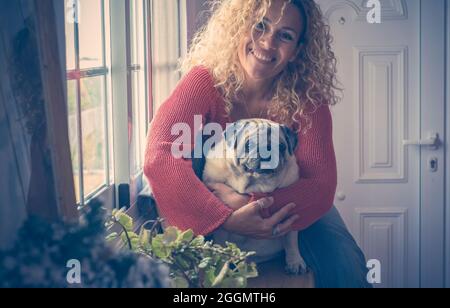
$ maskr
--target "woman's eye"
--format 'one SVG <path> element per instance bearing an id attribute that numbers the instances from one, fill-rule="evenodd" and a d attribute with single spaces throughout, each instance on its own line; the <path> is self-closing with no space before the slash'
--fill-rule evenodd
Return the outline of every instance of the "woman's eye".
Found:
<path id="1" fill-rule="evenodd" d="M 281 33 L 280 36 L 281 40 L 288 42 L 290 42 L 294 40 L 294 38 L 291 34 L 287 33 Z"/>
<path id="2" fill-rule="evenodd" d="M 261 31 L 265 31 L 265 27 L 266 29 L 264 22 L 260 22 L 256 24 L 254 28 L 256 29 L 254 30 Z"/>

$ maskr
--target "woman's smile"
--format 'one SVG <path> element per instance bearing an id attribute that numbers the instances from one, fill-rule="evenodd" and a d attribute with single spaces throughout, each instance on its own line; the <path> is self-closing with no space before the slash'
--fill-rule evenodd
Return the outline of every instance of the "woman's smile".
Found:
<path id="1" fill-rule="evenodd" d="M 276 57 L 265 52 L 251 48 L 250 49 L 250 54 L 254 56 L 254 58 L 263 64 L 270 64 L 275 62 L 276 61 Z"/>

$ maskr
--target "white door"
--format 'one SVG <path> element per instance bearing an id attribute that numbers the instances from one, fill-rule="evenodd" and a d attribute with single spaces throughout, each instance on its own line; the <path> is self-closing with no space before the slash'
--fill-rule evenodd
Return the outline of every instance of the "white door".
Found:
<path id="1" fill-rule="evenodd" d="M 428 170 L 421 162 L 425 156 L 437 157 L 437 166 L 443 165 L 442 147 L 436 151 L 424 146 L 404 145 L 405 140 L 417 141 L 426 138 L 428 133 L 420 130 L 427 120 L 441 125 L 427 127 L 442 136 L 444 120 L 434 114 L 428 119 L 422 119 L 421 100 L 423 85 L 420 73 L 424 70 L 421 47 L 421 28 L 426 20 L 432 26 L 434 17 L 421 14 L 425 3 L 437 3 L 442 0 L 425 1 L 415 0 L 381 0 L 381 24 L 368 24 L 367 17 L 369 10 L 366 6 L 367 0 L 317 0 L 330 24 L 334 38 L 334 50 L 338 59 L 339 78 L 344 89 L 344 100 L 332 109 L 334 121 L 334 139 L 338 164 L 339 179 L 335 203 L 351 231 L 363 249 L 368 259 L 378 259 L 381 263 L 381 287 L 417 287 L 421 285 L 421 231 L 422 203 L 427 202 L 426 193 L 421 189 Z M 438 170 L 432 184 L 443 188 L 443 178 Z M 443 104 L 443 99 L 436 104 Z"/>

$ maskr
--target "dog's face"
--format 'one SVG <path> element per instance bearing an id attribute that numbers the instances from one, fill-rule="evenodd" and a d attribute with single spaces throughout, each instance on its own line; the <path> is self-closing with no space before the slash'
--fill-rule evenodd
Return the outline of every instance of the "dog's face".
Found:
<path id="1" fill-rule="evenodd" d="M 251 119 L 236 122 L 225 131 L 225 136 L 227 151 L 227 161 L 234 174 L 247 179 L 247 188 L 257 185 L 275 186 L 283 180 L 278 178 L 281 176 L 286 176 L 286 169 L 296 165 L 295 153 L 298 143 L 298 137 L 292 130 L 285 126 L 271 121 L 259 119 Z M 232 157 L 229 157 L 229 153 L 233 153 Z"/>
<path id="2" fill-rule="evenodd" d="M 271 121 L 259 119 L 252 119 L 250 120 L 242 120 L 237 122 L 225 132 L 225 137 L 227 141 L 227 148 L 233 147 L 233 155 L 235 166 L 243 173 L 255 176 L 275 176 L 279 170 L 283 169 L 288 158 L 294 154 L 298 143 L 297 135 L 289 128 Z M 234 134 L 230 134 L 230 129 L 234 129 Z"/>

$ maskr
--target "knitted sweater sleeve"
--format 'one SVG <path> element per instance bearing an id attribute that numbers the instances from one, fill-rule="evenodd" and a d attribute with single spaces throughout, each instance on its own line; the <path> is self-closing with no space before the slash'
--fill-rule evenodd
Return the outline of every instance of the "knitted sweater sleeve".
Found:
<path id="1" fill-rule="evenodd" d="M 212 193 L 208 189 L 197 177 L 192 168 L 192 160 L 187 158 L 176 158 L 172 152 L 172 148 L 179 148 L 180 135 L 171 133 L 175 124 L 189 125 L 191 135 L 188 140 L 190 148 L 194 150 L 195 135 L 194 116 L 202 116 L 203 124 L 214 113 L 218 95 L 209 72 L 202 68 L 195 68 L 183 78 L 173 93 L 160 108 L 151 125 L 146 150 L 144 168 L 144 173 L 148 180 L 151 187 L 161 216 L 166 219 L 168 224 L 184 230 L 191 229 L 197 234 L 207 235 L 222 225 L 232 213 L 232 210 L 228 207 Z"/>

